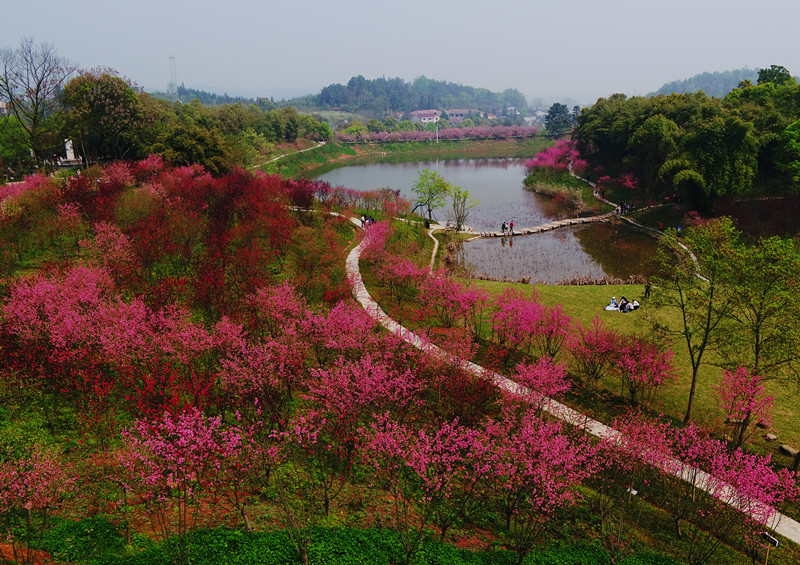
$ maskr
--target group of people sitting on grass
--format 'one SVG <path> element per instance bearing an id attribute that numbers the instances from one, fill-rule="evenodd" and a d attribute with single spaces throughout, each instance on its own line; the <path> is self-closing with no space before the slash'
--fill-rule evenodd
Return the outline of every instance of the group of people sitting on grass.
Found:
<path id="1" fill-rule="evenodd" d="M 619 302 L 617 302 L 615 295 L 611 300 L 610 304 L 605 307 L 605 310 L 619 311 L 624 313 L 639 309 L 640 303 L 635 299 L 630 303 L 623 295 Z"/>

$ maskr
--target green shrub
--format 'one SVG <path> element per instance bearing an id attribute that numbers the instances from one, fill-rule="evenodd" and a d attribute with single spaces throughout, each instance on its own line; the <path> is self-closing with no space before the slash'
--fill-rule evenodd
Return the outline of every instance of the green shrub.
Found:
<path id="1" fill-rule="evenodd" d="M 116 527 L 104 518 L 94 517 L 78 521 L 64 520 L 45 534 L 42 543 L 42 549 L 48 553 L 56 560 L 74 563 L 91 563 L 121 553 L 124 547 L 124 541 Z"/>
<path id="2" fill-rule="evenodd" d="M 250 533 L 222 528 L 193 532 L 190 542 L 190 557 L 192 565 L 298 565 L 302 561 L 285 531 Z M 403 562 L 405 555 L 397 532 L 377 528 L 363 530 L 351 528 L 314 528 L 308 548 L 309 563 L 316 565 L 390 565 Z M 518 562 L 515 552 L 501 549 L 490 551 L 473 551 L 462 549 L 435 539 L 424 539 L 414 558 L 415 565 L 512 565 Z M 559 545 L 531 553 L 524 561 L 525 565 L 611 565 L 608 556 L 600 547 L 592 545 Z M 118 564 L 125 565 L 170 565 L 170 546 L 178 542 L 174 537 L 166 542 L 131 555 L 121 555 L 121 540 L 114 543 L 115 549 L 91 561 L 92 565 Z M 679 565 L 675 560 L 658 554 L 649 552 L 627 557 L 620 565 Z M 71 560 L 59 555 L 59 559 Z"/>

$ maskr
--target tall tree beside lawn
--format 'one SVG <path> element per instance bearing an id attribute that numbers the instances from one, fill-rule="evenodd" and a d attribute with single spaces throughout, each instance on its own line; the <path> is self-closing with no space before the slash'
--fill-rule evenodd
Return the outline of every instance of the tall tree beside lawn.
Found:
<path id="1" fill-rule="evenodd" d="M 651 323 L 657 331 L 682 341 L 686 346 L 692 371 L 690 388 L 684 423 L 688 423 L 692 415 L 694 399 L 700 368 L 707 361 L 705 354 L 720 347 L 722 338 L 727 331 L 726 320 L 735 304 L 727 289 L 731 279 L 730 260 L 738 244 L 736 231 L 729 217 L 707 223 L 701 223 L 685 231 L 684 241 L 694 255 L 695 261 L 685 249 L 674 230 L 668 230 L 660 241 L 654 261 L 658 268 L 658 276 L 654 278 L 653 305 L 675 312 L 680 316 L 680 323 L 673 327 L 662 323 L 657 316 L 649 318 Z"/>
<path id="2" fill-rule="evenodd" d="M 800 381 L 798 362 L 800 358 L 800 303 L 797 298 L 800 287 L 800 252 L 793 241 L 774 237 L 760 241 L 752 247 L 741 248 L 735 257 L 731 269 L 735 276 L 730 287 L 736 307 L 730 313 L 736 331 L 732 331 L 725 352 L 731 368 L 741 365 L 748 369 L 751 375 Z"/>

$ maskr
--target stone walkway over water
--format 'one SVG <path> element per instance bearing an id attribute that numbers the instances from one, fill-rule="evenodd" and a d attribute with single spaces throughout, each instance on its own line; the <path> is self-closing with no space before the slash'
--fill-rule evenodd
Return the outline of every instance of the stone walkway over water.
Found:
<path id="1" fill-rule="evenodd" d="M 548 223 L 533 227 L 518 229 L 505 233 L 499 231 L 495 232 L 468 232 L 473 234 L 478 238 L 503 237 L 513 236 L 532 235 L 553 230 L 562 227 L 605 221 L 616 215 L 616 212 L 610 212 L 605 214 L 596 216 L 591 216 L 552 221 Z"/>

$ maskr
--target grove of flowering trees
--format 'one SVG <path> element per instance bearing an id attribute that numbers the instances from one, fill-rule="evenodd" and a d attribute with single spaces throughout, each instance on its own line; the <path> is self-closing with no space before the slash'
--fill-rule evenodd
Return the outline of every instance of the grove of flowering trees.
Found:
<path id="1" fill-rule="evenodd" d="M 450 128 L 436 131 L 424 130 L 381 132 L 374 132 L 364 131 L 357 133 L 338 132 L 334 135 L 338 141 L 349 143 L 358 143 L 430 141 L 438 140 L 442 141 L 472 139 L 501 139 L 534 137 L 539 135 L 539 128 L 532 126 L 478 126 L 474 127 Z"/>
<path id="2" fill-rule="evenodd" d="M 664 428 L 665 441 L 636 440 L 653 428 L 649 420 L 631 420 L 617 441 L 599 445 L 569 425 L 551 420 L 542 409 L 548 397 L 562 397 L 572 387 L 614 377 L 635 404 L 647 404 L 674 373 L 671 351 L 640 337 L 619 335 L 599 324 L 583 329 L 559 307 L 543 305 L 536 294 L 508 291 L 495 298 L 396 254 L 410 247 L 388 220 L 358 233 L 345 219 L 319 212 L 332 207 L 330 186 L 234 171 L 215 180 L 200 167 L 172 168 L 153 158 L 139 163 L 92 170 L 81 179 L 32 178 L 0 199 L 0 238 L 20 244 L 3 257 L 4 280 L 0 296 L 0 383 L 7 424 L 0 431 L 5 456 L 0 466 L 0 516 L 6 533 L 24 526 L 30 537 L 19 541 L 27 548 L 55 510 L 68 519 L 103 514 L 120 526 L 176 537 L 169 554 L 177 564 L 192 561 L 191 532 L 204 527 L 238 523 L 248 530 L 280 523 L 305 563 L 313 529 L 361 505 L 358 526 L 384 525 L 397 531 L 410 564 L 430 528 L 444 540 L 460 523 L 480 521 L 493 537 L 518 554 L 519 562 L 562 523 L 583 492 L 616 472 L 614 465 L 639 456 L 642 444 L 660 450 L 654 475 L 667 488 L 681 490 L 681 483 L 658 470 L 689 464 L 737 487 L 734 500 L 713 492 L 675 519 L 680 533 L 701 527 L 707 513 L 725 514 L 727 522 L 712 534 L 743 535 L 768 518 L 777 504 L 794 497 L 793 474 L 775 471 L 765 459 L 724 448 L 701 435 L 702 458 L 682 431 Z M 363 258 L 378 293 L 402 306 L 413 303 L 415 325 L 445 327 L 427 336 L 455 354 L 451 360 L 428 355 L 380 328 L 348 295 L 344 250 L 363 236 Z M 501 394 L 492 384 L 466 373 L 463 364 L 480 348 L 522 386 L 515 394 Z M 653 494 L 649 499 L 670 511 L 669 502 Z M 731 409 L 756 410 L 731 398 Z M 387 195 L 387 210 L 398 203 Z"/>

